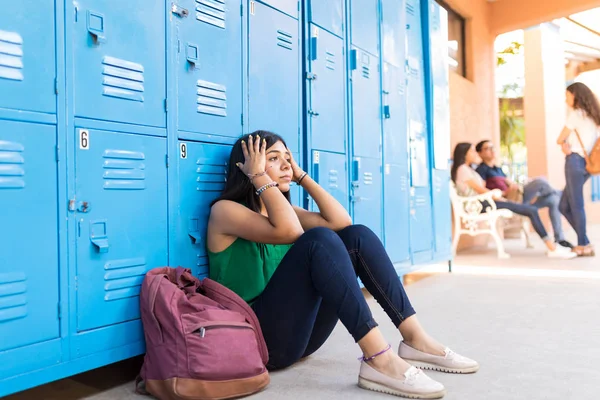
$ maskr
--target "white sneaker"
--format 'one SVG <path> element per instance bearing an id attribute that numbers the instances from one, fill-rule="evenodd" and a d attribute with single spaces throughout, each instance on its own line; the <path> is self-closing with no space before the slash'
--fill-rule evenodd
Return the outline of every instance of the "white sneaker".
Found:
<path id="1" fill-rule="evenodd" d="M 450 373 L 455 373 L 462 374 L 473 373 L 479 370 L 479 365 L 476 361 L 458 354 L 446 347 L 444 356 L 438 356 L 425 353 L 415 349 L 402 341 L 400 344 L 398 351 L 399 356 L 412 365 L 422 369 L 433 370 Z"/>
<path id="2" fill-rule="evenodd" d="M 384 374 L 378 371 L 363 361 L 361 364 L 358 384 L 361 388 L 378 392 L 414 399 L 438 399 L 443 397 L 446 392 L 443 385 L 429 377 L 419 369 L 413 366 L 408 369 L 404 374 L 404 379 L 395 379 Z"/>
<path id="3" fill-rule="evenodd" d="M 571 249 L 560 246 L 556 246 L 555 250 L 553 251 L 548 250 L 546 255 L 550 258 L 565 259 L 571 259 L 577 257 L 577 253 L 573 252 Z"/>

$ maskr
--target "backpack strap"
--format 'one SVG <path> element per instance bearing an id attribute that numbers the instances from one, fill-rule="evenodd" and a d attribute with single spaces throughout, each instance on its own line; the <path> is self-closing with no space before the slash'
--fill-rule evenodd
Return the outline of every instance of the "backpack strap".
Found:
<path id="1" fill-rule="evenodd" d="M 589 157 L 584 145 L 578 132 L 577 129 L 574 129 L 574 131 L 577 137 L 583 151 L 585 160 L 587 164 L 590 164 Z"/>
<path id="2" fill-rule="evenodd" d="M 234 292 L 219 283 L 208 278 L 204 278 L 201 282 L 201 286 L 200 290 L 208 297 L 229 309 L 238 312 L 243 315 L 254 328 L 263 364 L 266 365 L 269 359 L 267 346 L 263 336 L 259 321 L 254 312 L 246 302 Z"/>

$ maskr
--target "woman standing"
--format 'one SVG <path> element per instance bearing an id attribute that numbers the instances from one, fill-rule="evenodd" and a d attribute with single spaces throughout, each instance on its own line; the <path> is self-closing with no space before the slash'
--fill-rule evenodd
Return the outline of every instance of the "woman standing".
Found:
<path id="1" fill-rule="evenodd" d="M 575 230 L 578 238 L 577 246 L 573 250 L 579 256 L 594 256 L 595 252 L 587 236 L 586 227 L 586 217 L 584 205 L 583 186 L 590 176 L 586 169 L 585 154 L 591 151 L 596 141 L 600 124 L 600 106 L 597 99 L 593 93 L 585 84 L 577 82 L 567 87 L 566 96 L 566 102 L 569 108 L 566 123 L 556 143 L 560 145 L 566 156 L 565 169 L 566 185 L 560 203 L 560 211 Z"/>

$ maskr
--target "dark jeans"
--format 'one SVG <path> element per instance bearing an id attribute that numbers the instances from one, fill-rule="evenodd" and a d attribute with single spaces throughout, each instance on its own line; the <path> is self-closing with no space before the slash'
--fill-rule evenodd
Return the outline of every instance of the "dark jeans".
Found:
<path id="1" fill-rule="evenodd" d="M 533 180 L 524 187 L 523 196 L 523 204 L 530 204 L 533 199 L 537 197 L 536 201 L 532 205 L 539 209 L 547 207 L 549 210 L 549 214 L 554 234 L 555 241 L 558 242 L 565 240 L 565 238 L 562 226 L 562 217 L 559 208 L 560 201 L 563 193 L 554 189 L 545 178 L 538 178 Z"/>
<path id="2" fill-rule="evenodd" d="M 324 228 L 314 228 L 304 233 L 291 248 L 283 259 L 263 292 L 251 305 L 259 320 L 269 351 L 269 369 L 278 369 L 288 367 L 300 359 L 313 353 L 322 346 L 333 330 L 339 319 L 357 342 L 377 325 L 357 281 L 357 275 L 368 290 L 380 304 L 396 326 L 415 313 L 397 274 L 379 238 L 369 228 L 359 225 L 354 225 L 337 232 Z"/>
<path id="3" fill-rule="evenodd" d="M 497 209 L 508 209 L 516 214 L 524 216 L 529 218 L 536 233 L 545 241 L 550 239 L 546 230 L 541 220 L 537 207 L 529 204 L 522 204 L 511 202 L 500 201 L 496 201 Z"/>
<path id="4" fill-rule="evenodd" d="M 585 246 L 590 243 L 586 232 L 586 217 L 584 205 L 583 187 L 585 183 L 590 176 L 585 168 L 586 164 L 585 160 L 580 154 L 572 153 L 566 157 L 565 168 L 566 185 L 559 206 L 561 212 L 576 232 L 578 239 L 578 246 Z"/>

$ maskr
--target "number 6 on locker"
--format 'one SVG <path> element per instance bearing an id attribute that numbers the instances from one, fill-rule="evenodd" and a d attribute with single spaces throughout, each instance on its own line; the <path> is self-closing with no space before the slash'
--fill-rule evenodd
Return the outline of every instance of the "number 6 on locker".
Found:
<path id="1" fill-rule="evenodd" d="M 80 129 L 79 132 L 79 145 L 80 149 L 84 150 L 88 150 L 89 148 L 89 131 L 86 129 Z"/>

